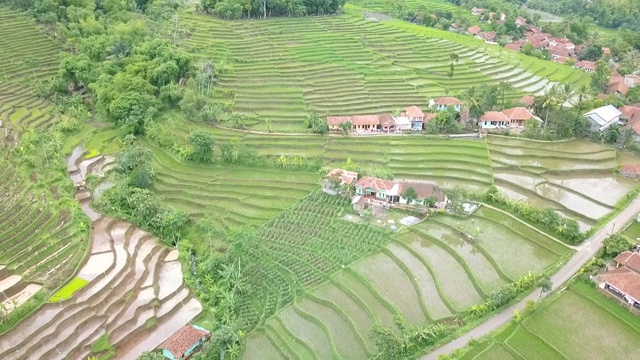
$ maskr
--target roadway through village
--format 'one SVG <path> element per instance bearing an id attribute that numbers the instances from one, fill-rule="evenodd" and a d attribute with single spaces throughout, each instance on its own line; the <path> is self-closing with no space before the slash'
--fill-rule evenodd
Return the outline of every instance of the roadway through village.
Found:
<path id="1" fill-rule="evenodd" d="M 554 291 L 562 287 L 569 280 L 594 256 L 601 246 L 603 241 L 611 234 L 620 229 L 640 213 L 640 197 L 638 197 L 627 207 L 581 245 L 573 256 L 556 274 L 551 277 Z M 466 346 L 470 340 L 482 338 L 506 324 L 513 318 L 514 310 L 517 309 L 521 311 L 525 308 L 525 303 L 530 299 L 537 301 L 541 295 L 545 296 L 548 294 L 541 294 L 541 289 L 536 289 L 525 298 L 516 304 L 502 311 L 482 324 L 473 329 L 469 332 L 421 357 L 421 360 L 437 360 L 439 355 L 444 354 L 450 354 L 455 350 Z"/>

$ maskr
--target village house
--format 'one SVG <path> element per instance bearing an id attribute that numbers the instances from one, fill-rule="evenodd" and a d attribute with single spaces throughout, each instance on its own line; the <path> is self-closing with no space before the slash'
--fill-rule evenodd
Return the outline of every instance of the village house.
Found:
<path id="1" fill-rule="evenodd" d="M 574 64 L 572 68 L 580 69 L 587 72 L 592 73 L 595 69 L 595 62 L 583 60 L 584 61 L 579 61 Z"/>
<path id="2" fill-rule="evenodd" d="M 434 201 L 430 205 L 441 209 L 446 206 L 447 198 L 443 191 L 436 185 L 428 182 L 410 181 L 387 180 L 369 176 L 363 177 L 356 181 L 353 180 L 353 175 L 358 176 L 352 172 L 345 181 L 352 181 L 348 184 L 354 184 L 354 195 L 352 199 L 352 206 L 355 211 L 362 211 L 367 204 L 372 205 L 393 206 L 399 204 L 406 204 L 425 205 L 425 200 L 430 199 Z M 403 196 L 404 192 L 409 188 L 414 188 L 417 198 L 411 201 Z M 334 169 L 327 174 L 326 179 L 335 178 L 336 175 L 344 176 L 345 171 L 340 169 Z"/>
<path id="3" fill-rule="evenodd" d="M 327 123 L 330 130 L 336 131 L 341 130 L 340 124 L 351 122 L 351 131 L 362 132 L 377 132 L 390 133 L 399 131 L 422 130 L 425 122 L 427 122 L 435 116 L 434 114 L 424 114 L 422 110 L 417 106 L 411 106 L 406 108 L 397 118 L 388 113 L 377 115 L 330 116 L 327 117 Z"/>
<path id="4" fill-rule="evenodd" d="M 535 103 L 535 97 L 531 95 L 524 95 L 519 101 L 518 99 L 518 103 L 524 105 L 524 107 L 530 110 L 532 109 Z"/>
<path id="5" fill-rule="evenodd" d="M 468 28 L 467 31 L 470 35 L 474 35 L 474 36 L 479 34 L 482 30 L 479 26 L 475 25 Z"/>
<path id="6" fill-rule="evenodd" d="M 381 202 L 394 203 L 399 201 L 399 185 L 391 181 L 368 176 L 366 177 L 362 177 L 355 185 L 355 194 L 362 196 L 370 196 Z"/>
<path id="7" fill-rule="evenodd" d="M 488 43 L 495 43 L 497 39 L 497 34 L 495 31 L 491 31 L 489 32 L 481 32 L 476 35 L 476 39 L 477 38 L 481 39 Z"/>
<path id="8" fill-rule="evenodd" d="M 182 360 L 186 359 L 194 353 L 211 335 L 209 331 L 196 325 L 185 325 L 159 346 L 162 351 L 162 353 L 167 359 L 174 360 Z"/>
<path id="9" fill-rule="evenodd" d="M 409 200 L 402 196 L 408 188 L 413 188 L 417 195 L 417 199 L 411 204 L 424 205 L 426 200 L 430 198 L 434 200 L 433 208 L 442 208 L 446 206 L 447 198 L 444 192 L 435 184 L 423 182 L 415 182 L 401 181 L 399 184 L 399 191 L 400 193 L 399 204 L 408 204 Z"/>
<path id="10" fill-rule="evenodd" d="M 478 16 L 482 15 L 485 11 L 485 9 L 474 7 L 471 10 L 471 14 L 474 16 Z"/>
<path id="11" fill-rule="evenodd" d="M 640 102 L 639 104 L 627 105 L 620 107 L 619 110 L 621 112 L 620 119 L 625 124 L 622 128 L 622 130 L 627 130 L 629 129 L 633 131 L 633 136 L 635 141 L 640 141 Z"/>
<path id="12" fill-rule="evenodd" d="M 592 131 L 597 131 L 601 132 L 604 131 L 614 124 L 620 124 L 620 118 L 621 112 L 612 105 L 608 105 L 598 108 L 584 114 L 584 116 L 589 121 Z"/>
<path id="13" fill-rule="evenodd" d="M 640 310 L 640 253 L 630 251 L 626 251 L 621 253 L 614 259 L 615 263 L 615 269 L 607 271 L 598 277 L 599 285 L 600 288 L 620 298 L 636 310 Z"/>
<path id="14" fill-rule="evenodd" d="M 460 112 L 462 109 L 462 101 L 454 97 L 440 97 L 442 98 L 433 99 L 429 100 L 429 107 L 435 110 L 440 111 L 446 110 L 448 107 L 452 107 L 455 111 Z"/>
<path id="15" fill-rule="evenodd" d="M 525 107 L 513 107 L 515 108 L 506 109 L 501 112 L 495 111 L 487 111 L 481 116 L 478 126 L 483 129 L 496 129 L 519 128 L 524 127 L 524 122 L 530 119 L 533 119 L 542 122 L 542 120 L 535 116 Z"/>
<path id="16" fill-rule="evenodd" d="M 335 195 L 341 192 L 344 187 L 354 185 L 357 180 L 358 176 L 357 172 L 350 171 L 336 168 L 331 170 L 323 179 L 322 184 L 322 190 L 326 193 L 331 195 Z"/>
<path id="17" fill-rule="evenodd" d="M 640 163 L 634 163 L 630 164 L 622 165 L 619 171 L 622 176 L 632 179 L 636 179 L 640 178 Z"/>

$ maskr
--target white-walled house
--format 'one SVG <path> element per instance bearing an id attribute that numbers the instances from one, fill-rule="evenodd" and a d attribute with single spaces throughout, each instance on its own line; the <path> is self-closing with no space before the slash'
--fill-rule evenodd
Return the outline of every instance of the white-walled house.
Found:
<path id="1" fill-rule="evenodd" d="M 604 131 L 614 124 L 620 124 L 620 119 L 621 111 L 612 105 L 608 105 L 595 109 L 584 114 L 584 117 L 589 121 L 592 131 L 597 131 L 601 132 Z"/>
<path id="2" fill-rule="evenodd" d="M 460 112 L 462 109 L 462 101 L 454 97 L 440 97 L 442 98 L 432 99 L 429 102 L 429 107 L 438 111 L 442 111 L 447 109 L 448 107 L 452 107 L 455 111 Z"/>

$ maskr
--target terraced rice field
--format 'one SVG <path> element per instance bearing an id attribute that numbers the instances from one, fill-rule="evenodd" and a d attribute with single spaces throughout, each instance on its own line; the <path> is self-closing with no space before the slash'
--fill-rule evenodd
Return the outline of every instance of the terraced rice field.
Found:
<path id="1" fill-rule="evenodd" d="M 247 224 L 260 225 L 275 217 L 317 187 L 322 176 L 318 174 L 299 172 L 285 172 L 266 169 L 199 166 L 180 162 L 159 148 L 152 147 L 156 155 L 154 168 L 156 172 L 155 191 L 165 203 L 198 216 L 205 215 L 213 215 L 212 219 L 220 230 Z"/>
<path id="2" fill-rule="evenodd" d="M 637 344 L 640 339 L 640 319 L 601 294 L 588 284 L 581 283 L 573 285 L 550 302 L 520 323 L 511 325 L 468 351 L 460 358 L 465 360 L 478 359 L 566 359 L 637 359 L 640 355 Z"/>
<path id="3" fill-rule="evenodd" d="M 281 155 L 292 157 L 301 156 L 307 159 L 321 157 L 328 166 L 339 166 L 349 158 L 363 169 L 385 168 L 392 172 L 396 178 L 416 179 L 434 181 L 444 188 L 453 188 L 457 186 L 466 189 L 479 192 L 485 192 L 493 182 L 487 144 L 482 141 L 450 139 L 432 137 L 380 136 L 356 138 L 346 137 L 271 135 L 255 134 L 208 128 L 219 144 L 235 138 L 239 143 L 256 150 L 259 155 L 275 159 Z M 174 130 L 176 134 L 187 136 L 190 126 Z M 312 184 L 317 184 L 321 176 L 316 174 L 308 179 Z"/>
<path id="4" fill-rule="evenodd" d="M 0 6 L 0 38 L 4 39 L 0 45 L 0 127 L 21 130 L 28 127 L 48 127 L 52 125 L 58 120 L 58 116 L 54 115 L 50 104 L 46 101 L 35 96 L 30 86 L 33 82 L 48 79 L 57 72 L 61 46 L 45 35 L 34 25 L 29 23 L 24 16 L 3 6 Z"/>
<path id="5" fill-rule="evenodd" d="M 71 200 L 67 195 L 61 195 L 57 184 L 65 179 L 48 173 L 24 173 L 23 169 L 9 156 L 7 151 L 0 148 L 0 249 L 0 263 L 10 274 L 12 281 L 4 282 L 0 286 L 0 302 L 10 304 L 14 298 L 21 304 L 34 294 L 35 287 L 29 285 L 45 286 L 48 291 L 53 290 L 69 277 L 83 256 L 87 238 L 86 228 L 79 227 L 80 216 L 74 213 L 74 208 L 62 208 L 61 205 Z"/>
<path id="6" fill-rule="evenodd" d="M 244 359 L 333 358 L 366 359 L 375 354 L 375 348 L 368 336 L 368 331 L 374 323 L 393 327 L 393 317 L 398 314 L 412 324 L 428 325 L 440 320 L 448 319 L 482 300 L 491 291 L 531 271 L 539 271 L 554 266 L 572 251 L 560 242 L 499 211 L 483 207 L 470 218 L 463 220 L 445 215 L 439 216 L 400 232 L 395 239 L 375 254 L 365 257 L 341 270 L 324 283 L 301 296 L 297 296 L 294 301 L 248 336 Z M 477 227 L 476 241 L 470 243 L 460 232 L 471 233 Z"/>
<path id="7" fill-rule="evenodd" d="M 549 62 L 544 62 L 491 46 L 472 38 L 397 21 L 366 21 L 359 12 L 338 16 L 293 19 L 289 18 L 231 22 L 189 13 L 183 14 L 183 20 L 193 28 L 194 32 L 188 40 L 187 50 L 198 58 L 227 62 L 229 69 L 219 78 L 213 98 L 217 101 L 235 104 L 235 110 L 249 115 L 255 119 L 249 127 L 265 130 L 264 119 L 270 119 L 274 131 L 301 131 L 306 114 L 313 110 L 323 115 L 342 115 L 393 112 L 410 105 L 426 107 L 430 98 L 456 93 L 473 85 L 497 84 L 502 81 L 510 83 L 517 89 L 508 95 L 514 99 L 525 93 L 540 93 L 550 86 L 550 80 L 573 83 L 587 79 L 583 73 Z M 449 57 L 453 52 L 461 56 L 452 79 L 448 79 Z"/>
<path id="8" fill-rule="evenodd" d="M 565 215 L 576 218 L 580 222 L 583 230 L 593 226 L 597 220 L 610 212 L 618 201 L 638 183 L 612 174 L 617 166 L 615 150 L 588 141 L 544 142 L 494 136 L 489 136 L 488 141 L 491 161 L 495 183 L 500 191 L 515 199 L 520 199 L 540 208 L 552 208 Z"/>
<path id="9" fill-rule="evenodd" d="M 104 334 L 108 332 L 110 345 L 116 348 L 120 359 L 136 359 L 141 353 L 157 346 L 171 334 L 200 313 L 201 306 L 183 285 L 181 267 L 177 259 L 177 252 L 158 245 L 157 240 L 147 233 L 130 224 L 101 217 L 94 222 L 94 234 L 89 258 L 76 276 L 90 282 L 67 299 L 45 305 L 7 334 L 0 338 L 0 355 L 27 359 L 85 359 L 91 352 L 91 344 Z M 154 318 L 155 326 L 148 329 L 145 324 Z"/>
<path id="10" fill-rule="evenodd" d="M 312 288 L 326 281 L 330 275 L 360 258 L 379 250 L 384 245 L 391 241 L 391 234 L 389 230 L 349 222 L 341 218 L 350 210 L 350 199 L 330 196 L 317 189 L 285 212 L 257 229 L 256 233 L 232 240 L 233 248 L 240 246 L 241 260 L 245 259 L 243 265 L 243 279 L 251 286 L 252 292 L 242 292 L 239 301 L 239 315 L 246 330 L 251 330 L 292 302 L 295 296 L 305 289 Z"/>
<path id="11" fill-rule="evenodd" d="M 91 244 L 85 262 L 71 282 L 57 292 L 50 302 L 38 309 L 9 332 L 0 337 L 0 357 L 22 359 L 86 359 L 91 353 L 93 343 L 107 335 L 110 346 L 116 349 L 118 359 L 136 359 L 145 351 L 153 349 L 202 311 L 202 306 L 183 285 L 181 265 L 178 260 L 178 251 L 160 246 L 156 238 L 129 223 L 103 217 L 89 207 L 90 193 L 85 191 L 75 194 L 83 210 L 92 222 L 91 231 Z M 68 160 L 67 166 L 72 180 L 76 183 L 86 180 L 87 174 L 101 174 L 109 161 L 103 157 L 84 160 L 85 151 L 78 146 Z M 5 269 L 0 269 L 1 276 Z"/>

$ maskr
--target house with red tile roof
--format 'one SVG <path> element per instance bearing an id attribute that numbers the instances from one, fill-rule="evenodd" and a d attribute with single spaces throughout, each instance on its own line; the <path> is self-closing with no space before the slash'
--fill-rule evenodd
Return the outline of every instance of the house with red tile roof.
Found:
<path id="1" fill-rule="evenodd" d="M 636 179 L 640 178 L 640 163 L 633 163 L 631 164 L 627 164 L 622 166 L 619 171 L 622 176 L 632 179 Z"/>
<path id="2" fill-rule="evenodd" d="M 477 38 L 484 40 L 486 42 L 490 42 L 492 43 L 496 41 L 497 39 L 497 34 L 495 31 L 491 31 L 489 32 L 481 32 L 476 35 L 476 39 Z"/>
<path id="3" fill-rule="evenodd" d="M 535 102 L 535 97 L 531 95 L 524 95 L 519 101 L 518 99 L 518 103 L 524 105 L 526 108 L 531 109 L 533 106 Z"/>
<path id="4" fill-rule="evenodd" d="M 393 203 L 398 201 L 399 192 L 399 185 L 391 181 L 367 176 L 357 181 L 355 185 L 355 194 L 361 196 L 370 196 L 380 201 Z"/>
<path id="5" fill-rule="evenodd" d="M 479 26 L 476 25 L 469 27 L 467 30 L 468 33 L 472 35 L 476 35 L 480 33 L 482 30 Z"/>
<path id="6" fill-rule="evenodd" d="M 407 118 L 411 125 L 411 130 L 416 131 L 421 131 L 424 129 L 425 119 L 425 114 L 420 107 L 416 106 L 411 106 L 406 108 L 405 107 L 405 111 L 401 113 L 400 117 Z"/>
<path id="7" fill-rule="evenodd" d="M 495 111 L 486 111 L 480 118 L 478 124 L 480 128 L 485 129 L 498 129 L 507 128 L 509 123 L 509 118 L 501 112 Z"/>
<path id="8" fill-rule="evenodd" d="M 460 112 L 462 109 L 462 105 L 463 105 L 462 101 L 454 97 L 443 97 L 429 100 L 429 107 L 433 109 L 438 111 L 442 111 L 447 109 L 447 107 L 452 107 L 455 111 Z"/>
<path id="9" fill-rule="evenodd" d="M 322 181 L 322 190 L 326 193 L 332 195 L 337 195 L 338 193 L 342 193 L 345 187 L 356 183 L 358 178 L 358 174 L 357 172 L 336 168 L 329 171 Z"/>
<path id="10" fill-rule="evenodd" d="M 616 264 L 615 269 L 606 272 L 598 276 L 599 286 L 601 289 L 606 290 L 624 300 L 635 309 L 640 310 L 640 253 L 629 251 L 624 251 L 617 256 L 614 260 Z"/>
<path id="11" fill-rule="evenodd" d="M 471 14 L 474 16 L 478 16 L 482 15 L 485 11 L 485 9 L 474 7 L 471 10 Z"/>
<path id="12" fill-rule="evenodd" d="M 172 360 L 183 360 L 188 358 L 212 335 L 209 331 L 201 327 L 194 325 L 186 325 L 170 337 L 158 347 L 166 358 Z"/>
<path id="13" fill-rule="evenodd" d="M 532 114 L 527 108 L 523 107 L 513 107 L 515 108 L 506 109 L 501 112 L 509 119 L 509 127 L 523 127 L 525 121 L 531 119 L 535 119 L 541 122 L 541 120 Z"/>
<path id="14" fill-rule="evenodd" d="M 507 49 L 519 52 L 523 44 L 519 42 L 514 42 L 512 43 L 508 43 L 503 46 Z"/>
<path id="15" fill-rule="evenodd" d="M 583 60 L 575 63 L 573 66 L 575 68 L 583 70 L 587 72 L 593 72 L 595 69 L 595 62 Z"/>
<path id="16" fill-rule="evenodd" d="M 431 198 L 435 199 L 435 207 L 440 208 L 446 206 L 447 198 L 445 194 L 440 187 L 432 183 L 413 181 L 401 181 L 399 184 L 399 192 L 400 196 L 399 201 L 400 204 L 408 204 L 409 201 L 401 195 L 409 188 L 413 188 L 417 194 L 417 198 L 412 204 L 424 205 L 426 199 Z"/>

